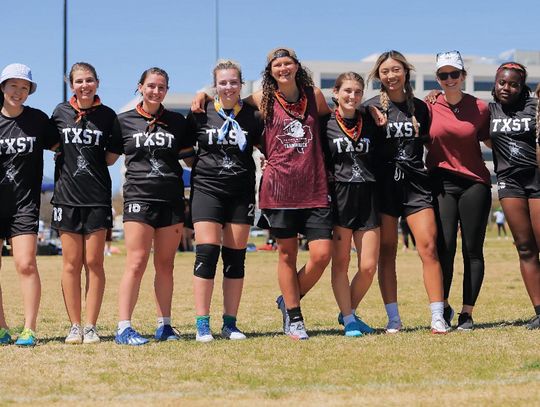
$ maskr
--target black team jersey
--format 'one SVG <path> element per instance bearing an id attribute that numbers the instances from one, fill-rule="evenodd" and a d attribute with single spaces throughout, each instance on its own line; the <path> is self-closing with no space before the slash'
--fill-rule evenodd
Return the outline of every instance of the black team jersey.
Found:
<path id="1" fill-rule="evenodd" d="M 377 162 L 378 169 L 385 169 L 383 167 L 392 167 L 391 172 L 394 165 L 409 174 L 413 173 L 425 175 L 427 173 L 423 162 L 424 144 L 428 139 L 430 121 L 428 109 L 424 102 L 414 97 L 415 116 L 419 125 L 419 136 L 417 136 L 413 125 L 412 116 L 408 111 L 407 102 L 399 103 L 395 103 L 389 100 L 386 126 L 379 128 L 379 134 L 374 140 L 376 148 Z M 364 102 L 364 106 L 376 106 L 382 113 L 383 109 L 380 103 L 380 97 L 376 96 Z"/>
<path id="2" fill-rule="evenodd" d="M 109 150 L 117 154 L 125 154 L 125 161 L 126 171 L 123 191 L 124 201 L 163 202 L 175 206 L 180 205 L 184 195 L 182 175 L 183 170 L 179 162 L 178 156 L 179 150 L 192 146 L 186 134 L 186 120 L 180 113 L 165 110 L 151 131 L 147 132 L 148 121 L 134 109 L 129 111 L 119 114 L 115 123 L 115 128 Z"/>
<path id="3" fill-rule="evenodd" d="M 51 120 L 56 130 L 55 134 L 61 148 L 61 153 L 56 159 L 55 182 L 54 194 L 51 202 L 56 205 L 81 206 L 111 206 L 111 180 L 105 159 L 105 155 L 111 139 L 116 114 L 107 106 L 101 105 L 83 117 L 76 123 L 77 111 L 66 101 L 58 105 L 53 113 Z"/>
<path id="4" fill-rule="evenodd" d="M 537 99 L 533 98 L 528 98 L 525 103 L 519 103 L 513 106 L 504 106 L 499 103 L 489 103 L 490 121 L 490 135 L 493 145 L 495 171 L 498 176 L 505 176 L 513 174 L 523 170 L 537 167 L 536 156 L 536 147 L 535 142 L 537 125 L 535 116 L 536 112 Z"/>
<path id="5" fill-rule="evenodd" d="M 206 113 L 196 113 L 190 112 L 188 116 L 188 124 L 192 145 L 197 144 L 198 148 L 197 156 L 192 169 L 192 180 L 193 188 L 209 193 L 233 195 L 254 191 L 255 183 L 255 165 L 252 156 L 254 146 L 259 145 L 264 126 L 262 118 L 258 110 L 245 102 L 235 119 L 245 133 L 247 143 L 245 148 L 242 152 L 237 143 L 235 131 L 230 128 L 223 141 L 218 141 L 218 132 L 225 120 L 217 114 L 212 101 L 206 105 Z"/>
<path id="6" fill-rule="evenodd" d="M 352 183 L 375 182 L 375 177 L 373 169 L 373 141 L 379 131 L 370 114 L 366 113 L 357 112 L 357 114 L 361 114 L 363 123 L 360 135 L 356 141 L 347 135 L 341 128 L 335 117 L 335 112 L 333 112 L 326 123 L 321 126 L 322 135 L 326 134 L 326 141 L 324 147 L 327 166 L 333 176 L 335 181 L 340 182 Z"/>
<path id="7" fill-rule="evenodd" d="M 22 113 L 13 119 L 0 114 L 0 207 L 2 216 L 9 216 L 15 212 L 22 213 L 34 213 L 39 210 L 41 187 L 43 172 L 43 150 L 51 147 L 56 143 L 52 137 L 53 132 L 48 116 L 40 110 L 25 106 Z"/>

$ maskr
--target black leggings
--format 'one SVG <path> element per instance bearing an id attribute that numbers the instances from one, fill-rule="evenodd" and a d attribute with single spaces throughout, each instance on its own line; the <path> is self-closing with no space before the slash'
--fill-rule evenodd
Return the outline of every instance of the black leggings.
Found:
<path id="1" fill-rule="evenodd" d="M 437 249 L 443 273 L 444 293 L 444 300 L 448 299 L 453 277 L 455 252 L 456 254 L 458 225 L 461 227 L 462 249 L 464 264 L 463 297 L 463 305 L 474 306 L 482 285 L 484 274 L 484 266 L 483 247 L 488 219 L 491 205 L 491 196 L 490 189 L 487 185 L 447 173 L 439 173 L 436 186 L 434 189 L 437 203 L 436 212 L 438 230 Z"/>

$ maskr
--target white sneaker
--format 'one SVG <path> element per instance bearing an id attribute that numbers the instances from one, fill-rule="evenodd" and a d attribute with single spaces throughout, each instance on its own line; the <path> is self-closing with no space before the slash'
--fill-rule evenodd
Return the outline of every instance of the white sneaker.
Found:
<path id="1" fill-rule="evenodd" d="M 83 340 L 83 336 L 81 326 L 77 324 L 73 324 L 71 327 L 67 337 L 65 339 L 65 343 L 68 344 L 82 344 Z"/>
<path id="2" fill-rule="evenodd" d="M 402 328 L 402 324 L 401 319 L 398 317 L 392 319 L 388 321 L 386 328 L 386 333 L 390 334 L 394 334 L 398 333 L 401 329 Z"/>
<path id="3" fill-rule="evenodd" d="M 246 339 L 246 335 L 239 330 L 236 326 L 236 325 L 232 326 L 228 326 L 224 325 L 221 332 L 223 337 L 227 339 L 234 340 L 242 340 Z"/>
<path id="4" fill-rule="evenodd" d="M 305 340 L 309 339 L 309 337 L 305 329 L 304 322 L 302 321 L 298 321 L 296 322 L 291 322 L 289 326 L 289 330 L 286 334 L 293 339 L 298 340 Z"/>
<path id="5" fill-rule="evenodd" d="M 83 334 L 83 343 L 86 344 L 92 344 L 99 343 L 100 341 L 100 337 L 98 336 L 96 327 L 92 325 L 88 325 L 84 327 Z"/>
<path id="6" fill-rule="evenodd" d="M 432 334 L 447 334 L 450 328 L 444 319 L 442 315 L 439 316 L 434 316 L 432 319 L 431 326 L 431 330 Z"/>

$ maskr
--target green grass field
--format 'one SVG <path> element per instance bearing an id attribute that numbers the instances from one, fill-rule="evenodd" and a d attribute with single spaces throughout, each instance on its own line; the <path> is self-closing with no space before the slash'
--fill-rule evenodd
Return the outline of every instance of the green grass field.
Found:
<path id="1" fill-rule="evenodd" d="M 331 291 L 329 270 L 302 303 L 310 340 L 295 343 L 280 333 L 281 317 L 274 303 L 278 290 L 275 272 L 276 252 L 248 253 L 246 283 L 238 324 L 250 337 L 244 342 L 232 342 L 219 339 L 209 344 L 196 343 L 191 285 L 193 254 L 178 254 L 176 259 L 173 322 L 183 336 L 178 343 L 152 343 L 143 347 L 122 347 L 113 343 L 113 335 L 117 317 L 116 296 L 125 256 L 119 255 L 106 258 L 107 286 L 99 326 L 103 341 L 97 345 L 68 346 L 62 343 L 69 327 L 60 289 L 61 257 L 39 257 L 43 291 L 38 330 L 40 345 L 30 350 L 10 346 L 0 347 L 0 405 L 126 405 L 261 405 L 422 405 L 540 405 L 540 331 L 527 331 L 523 326 L 533 313 L 519 273 L 517 256 L 510 240 L 498 240 L 491 234 L 486 241 L 486 275 L 475 313 L 476 329 L 472 332 L 453 331 L 444 337 L 429 334 L 430 313 L 421 277 L 420 261 L 415 252 L 398 253 L 398 270 L 400 308 L 405 327 L 403 332 L 393 336 L 382 333 L 386 317 L 376 281 L 359 309 L 362 318 L 379 329 L 378 334 L 360 338 L 345 338 L 336 322 L 337 308 Z M 18 281 L 11 258 L 5 257 L 0 274 L 7 320 L 14 329 L 20 329 L 22 304 Z M 155 310 L 152 291 L 153 269 L 148 269 L 133 320 L 134 326 L 146 335 L 152 335 L 155 327 Z M 214 296 L 211 324 L 216 335 L 221 325 L 221 295 L 218 290 Z M 459 255 L 451 304 L 460 309 L 462 268 Z"/>

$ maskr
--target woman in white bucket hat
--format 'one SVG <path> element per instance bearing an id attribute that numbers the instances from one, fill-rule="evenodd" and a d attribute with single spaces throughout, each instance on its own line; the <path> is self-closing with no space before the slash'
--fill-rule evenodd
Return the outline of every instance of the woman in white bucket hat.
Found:
<path id="1" fill-rule="evenodd" d="M 15 343 L 20 346 L 32 346 L 36 345 L 35 329 L 41 293 L 40 281 L 36 261 L 36 248 L 39 217 L 40 197 L 43 168 L 43 148 L 51 148 L 53 142 L 50 138 L 51 133 L 48 116 L 44 112 L 24 105 L 28 96 L 36 91 L 37 85 L 33 80 L 30 68 L 26 65 L 15 63 L 5 67 L 0 76 L 0 88 L 4 97 L 0 117 L 0 193 L 2 197 L 0 208 L 0 247 L 5 239 L 10 239 L 15 266 L 21 282 L 24 307 L 24 328 Z M 4 316 L 0 291 L 0 344 L 11 344 L 11 339 Z"/>

